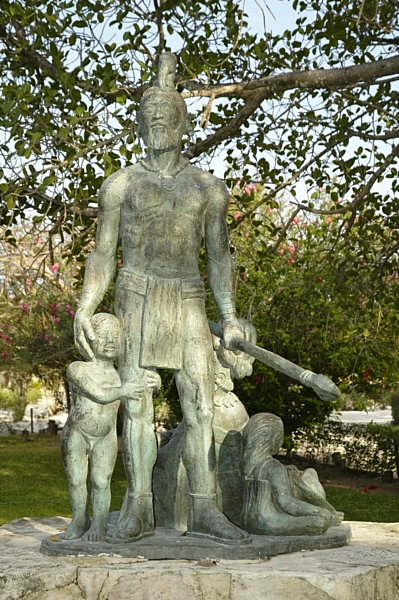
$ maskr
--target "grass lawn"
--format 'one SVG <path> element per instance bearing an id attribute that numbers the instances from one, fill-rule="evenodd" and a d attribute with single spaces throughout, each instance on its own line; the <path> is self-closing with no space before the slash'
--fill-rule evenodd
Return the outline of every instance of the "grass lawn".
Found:
<path id="1" fill-rule="evenodd" d="M 67 482 L 62 462 L 59 436 L 37 435 L 30 435 L 31 442 L 22 443 L 20 435 L 0 436 L 0 525 L 20 517 L 67 516 L 72 516 L 67 487 Z M 126 479 L 121 455 L 119 453 L 111 484 L 112 498 L 111 510 L 119 510 L 126 487 Z"/>
<path id="2" fill-rule="evenodd" d="M 360 490 L 325 486 L 327 500 L 333 505 L 335 509 L 345 513 L 345 520 L 354 521 L 385 522 L 399 522 L 399 493 L 378 492 L 374 491 L 365 493 Z"/>
<path id="3" fill-rule="evenodd" d="M 67 483 L 61 457 L 59 436 L 37 435 L 30 435 L 31 442 L 22 443 L 20 435 L 0 436 L 0 525 L 20 517 L 71 516 L 71 509 L 68 496 Z M 372 491 L 368 493 L 357 490 L 330 486 L 325 488 L 330 502 L 336 509 L 345 512 L 345 520 L 384 522 L 399 522 L 399 495 Z M 119 453 L 112 481 L 112 499 L 111 510 L 119 510 L 126 487 L 126 479 L 121 455 Z"/>

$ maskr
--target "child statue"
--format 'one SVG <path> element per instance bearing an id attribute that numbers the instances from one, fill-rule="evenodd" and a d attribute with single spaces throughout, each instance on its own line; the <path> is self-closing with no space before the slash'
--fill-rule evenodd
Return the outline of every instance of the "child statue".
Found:
<path id="1" fill-rule="evenodd" d="M 244 481 L 244 493 L 241 517 L 241 527 L 252 534 L 286 536 L 323 534 L 331 525 L 339 525 L 343 517 L 342 513 L 337 512 L 325 499 L 325 494 L 314 469 L 308 469 L 301 475 L 295 467 L 287 468 L 273 457 L 281 448 L 284 438 L 284 428 L 281 419 L 275 415 L 267 413 L 259 413 L 250 419 L 243 431 L 243 453 L 242 457 Z"/>
<path id="2" fill-rule="evenodd" d="M 59 537 L 70 540 L 79 538 L 83 541 L 95 542 L 105 539 L 107 518 L 111 500 L 110 483 L 117 456 L 117 444 L 116 421 L 119 404 L 123 398 L 140 401 L 144 391 L 143 387 L 132 381 L 122 384 L 113 364 L 119 353 L 119 321 L 114 315 L 99 313 L 91 317 L 91 324 L 96 334 L 96 338 L 92 345 L 94 357 L 90 362 L 77 361 L 70 364 L 66 372 L 72 398 L 72 403 L 68 417 L 62 433 L 61 446 L 64 465 L 67 474 L 69 493 L 73 515 L 72 521 Z M 93 519 L 91 523 L 88 513 L 89 497 L 87 483 L 89 457 L 91 462 L 92 500 Z M 147 371 L 147 384 L 151 389 L 159 386 L 159 377 L 155 372 Z"/>

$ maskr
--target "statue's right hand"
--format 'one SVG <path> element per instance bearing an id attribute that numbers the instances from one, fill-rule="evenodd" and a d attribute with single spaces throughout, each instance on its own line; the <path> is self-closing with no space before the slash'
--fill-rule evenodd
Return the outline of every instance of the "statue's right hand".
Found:
<path id="1" fill-rule="evenodd" d="M 90 317 L 86 312 L 78 309 L 75 315 L 74 322 L 75 345 L 76 345 L 80 353 L 86 358 L 90 360 L 94 359 L 94 354 L 90 344 L 97 338 L 92 327 Z"/>
<path id="2" fill-rule="evenodd" d="M 134 381 L 130 381 L 123 385 L 123 394 L 126 398 L 138 401 L 143 400 L 144 391 L 144 387 L 140 384 L 135 383 Z"/>

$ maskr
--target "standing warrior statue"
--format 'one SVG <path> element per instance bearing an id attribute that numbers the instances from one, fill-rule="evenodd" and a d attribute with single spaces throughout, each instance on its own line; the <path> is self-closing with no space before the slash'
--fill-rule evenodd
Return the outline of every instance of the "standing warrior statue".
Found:
<path id="1" fill-rule="evenodd" d="M 174 87 L 176 60 L 174 54 L 166 53 L 161 56 L 157 82 L 143 95 L 138 116 L 140 133 L 148 150 L 146 158 L 110 176 L 102 185 L 99 198 L 99 216 L 95 247 L 87 263 L 82 295 L 75 319 L 76 342 L 82 354 L 91 357 L 95 337 L 90 318 L 102 300 L 115 272 L 118 237 L 122 238 L 123 266 L 118 275 L 115 293 L 115 312 L 121 327 L 121 355 L 119 359 L 119 372 L 122 382 L 143 382 L 144 396 L 141 402 L 126 400 L 124 413 L 123 452 L 128 488 L 120 518 L 111 535 L 115 541 L 133 541 L 153 533 L 154 525 L 151 481 L 156 455 L 156 443 L 152 425 L 153 414 L 152 393 L 144 383 L 145 369 L 170 368 L 175 370 L 176 381 L 185 422 L 184 463 L 188 476 L 190 509 L 187 535 L 206 538 L 233 544 L 250 542 L 251 538 L 219 511 L 216 501 L 215 451 L 212 433 L 214 374 L 212 341 L 204 306 L 204 289 L 198 266 L 201 241 L 205 239 L 208 262 L 208 280 L 220 314 L 223 343 L 228 349 L 233 338 L 242 337 L 241 326 L 235 315 L 234 270 L 230 254 L 226 220 L 229 195 L 224 183 L 211 174 L 193 166 L 181 154 L 182 135 L 190 128 L 186 104 Z"/>

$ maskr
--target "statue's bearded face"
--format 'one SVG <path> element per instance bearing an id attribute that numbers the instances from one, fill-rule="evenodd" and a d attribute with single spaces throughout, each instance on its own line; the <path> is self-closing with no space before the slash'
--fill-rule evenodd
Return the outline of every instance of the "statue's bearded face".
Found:
<path id="1" fill-rule="evenodd" d="M 140 125 L 140 132 L 146 146 L 155 150 L 165 150 L 175 148 L 179 146 L 186 126 L 186 116 L 179 100 L 173 93 L 166 93 L 154 90 L 155 93 L 149 95 L 144 101 L 140 109 L 139 119 Z"/>

